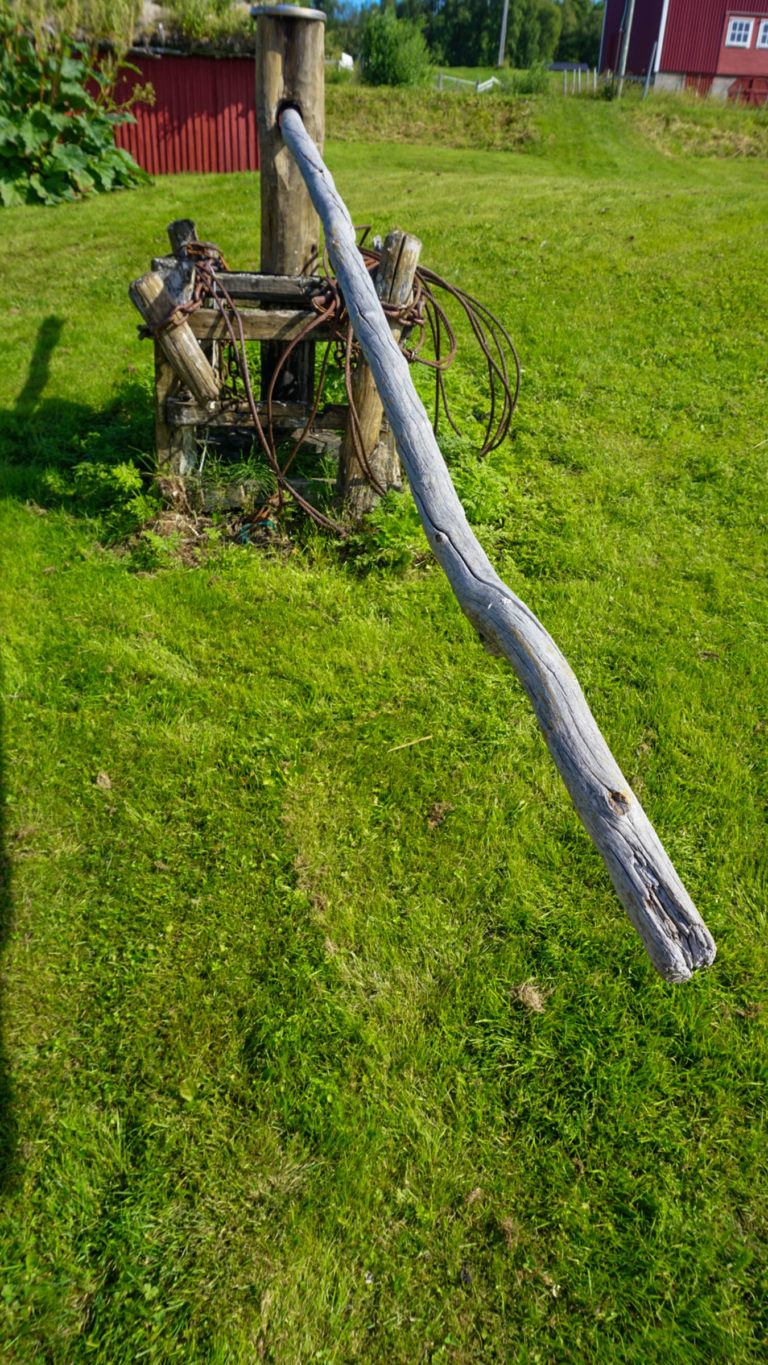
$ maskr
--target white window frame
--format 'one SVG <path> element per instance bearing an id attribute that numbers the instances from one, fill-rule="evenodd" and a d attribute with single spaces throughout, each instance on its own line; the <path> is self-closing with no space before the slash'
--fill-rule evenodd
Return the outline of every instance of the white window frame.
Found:
<path id="1" fill-rule="evenodd" d="M 728 18 L 728 26 L 724 46 L 742 49 L 749 49 L 751 45 L 754 23 L 754 19 L 741 16 L 733 16 Z M 736 38 L 735 34 L 742 32 L 746 28 L 745 36 Z"/>
<path id="2" fill-rule="evenodd" d="M 768 49 L 768 19 L 759 21 L 758 33 L 756 43 L 756 49 L 761 50 Z"/>

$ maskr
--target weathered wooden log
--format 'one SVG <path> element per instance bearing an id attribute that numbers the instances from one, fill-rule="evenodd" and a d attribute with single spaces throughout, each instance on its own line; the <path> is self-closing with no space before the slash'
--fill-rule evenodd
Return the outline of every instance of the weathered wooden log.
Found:
<path id="1" fill-rule="evenodd" d="M 167 405 L 181 385 L 173 369 L 166 359 L 159 342 L 154 340 L 155 393 L 155 442 L 158 472 L 166 478 L 181 475 L 186 472 L 191 437 L 167 420 Z"/>
<path id="2" fill-rule="evenodd" d="M 353 222 L 296 110 L 286 109 L 279 120 L 284 141 L 297 161 L 324 226 L 326 243 L 359 343 L 374 376 L 408 476 L 413 496 L 433 552 L 447 575 L 461 607 L 489 652 L 502 654 L 510 661 L 532 704 L 549 749 L 579 815 L 605 863 L 619 897 L 659 974 L 669 981 L 687 981 L 694 970 L 713 962 L 716 950 L 713 939 L 678 876 L 655 831 L 608 748 L 569 665 L 538 619 L 497 575 L 470 528 L 442 458 L 429 419 L 413 385 L 404 356 L 394 340 L 355 242 Z"/>
<path id="3" fill-rule="evenodd" d="M 186 254 L 189 243 L 197 240 L 196 224 L 190 219 L 178 219 L 171 222 L 167 227 L 167 231 L 174 256 L 182 256 Z"/>
<path id="4" fill-rule="evenodd" d="M 321 11 L 288 5 L 277 5 L 258 9 L 256 40 L 256 99 L 260 160 L 261 230 L 261 271 L 266 274 L 305 276 L 317 266 L 320 224 L 299 171 L 284 145 L 277 129 L 277 114 L 284 101 L 292 102 L 301 108 L 305 123 L 315 143 L 322 149 L 324 134 L 324 50 L 325 16 Z M 314 391 L 315 349 L 313 341 L 296 347 L 286 368 L 279 375 L 274 397 L 283 400 L 311 403 Z M 264 398 L 284 347 L 266 341 L 261 348 L 261 393 Z"/>
<path id="5" fill-rule="evenodd" d="M 313 297 L 324 290 L 324 282 L 317 276 L 302 276 L 294 277 L 245 272 L 230 272 L 218 271 L 216 275 L 236 303 L 252 303 L 276 305 L 285 308 L 289 307 L 311 309 Z"/>
<path id="6" fill-rule="evenodd" d="M 216 400 L 220 394 L 215 374 L 186 320 L 179 325 L 166 328 L 157 334 L 158 343 L 166 359 L 181 381 L 201 405 Z M 166 282 L 160 272 L 151 272 L 132 283 L 129 289 L 130 298 L 150 328 L 160 326 L 168 317 L 180 300 L 169 292 Z"/>
<path id="7" fill-rule="evenodd" d="M 295 309 L 238 309 L 240 322 L 245 340 L 279 340 L 283 345 L 298 336 L 307 325 L 309 319 L 307 311 Z M 215 308 L 201 308 L 190 315 L 189 323 L 193 333 L 199 340 L 227 340 L 229 332 L 220 312 Z M 317 340 L 328 339 L 332 334 L 330 326 L 319 325 L 313 331 L 313 335 Z M 235 330 L 239 336 L 239 326 Z"/>
<path id="8" fill-rule="evenodd" d="M 250 405 L 244 401 L 236 403 L 227 402 L 226 407 L 215 404 L 200 407 L 183 400 L 174 394 L 167 399 L 164 409 L 165 419 L 171 427 L 252 427 L 253 419 Z M 274 402 L 271 406 L 273 424 L 275 428 L 287 430 L 304 430 L 307 420 L 307 410 L 303 404 L 290 404 Z M 327 404 L 321 409 L 312 426 L 312 432 L 342 432 L 346 425 L 348 409 L 345 404 Z M 266 403 L 257 402 L 255 406 L 260 419 L 264 423 L 269 415 Z"/>
<path id="9" fill-rule="evenodd" d="M 354 431 L 352 413 L 340 450 L 337 492 L 344 501 L 353 520 L 358 521 L 372 508 L 380 495 L 369 477 L 369 472 L 383 490 L 401 485 L 399 460 L 389 424 L 382 430 L 383 408 L 373 374 L 362 356 L 352 376 L 352 399 L 359 426 L 358 433 Z M 381 301 L 400 306 L 408 303 L 412 296 L 414 276 L 422 243 L 413 235 L 395 229 L 386 236 L 375 281 L 376 294 Z M 403 329 L 402 324 L 390 323 L 393 340 L 399 342 Z M 357 448 L 360 442 L 365 458 L 362 462 Z"/>

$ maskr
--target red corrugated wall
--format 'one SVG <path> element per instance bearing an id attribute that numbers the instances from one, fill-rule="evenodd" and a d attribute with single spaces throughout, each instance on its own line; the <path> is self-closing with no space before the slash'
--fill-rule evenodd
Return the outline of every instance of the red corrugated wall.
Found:
<path id="1" fill-rule="evenodd" d="M 768 0 L 748 0 L 741 6 L 737 0 L 669 0 L 667 20 L 659 67 L 660 71 L 712 76 L 717 72 L 726 15 L 768 16 Z M 659 30 L 663 0 L 636 0 L 634 19 L 629 50 L 627 68 L 630 74 L 639 75 L 645 74 Z M 626 0 L 607 0 L 601 70 L 615 70 L 619 56 L 619 38 L 621 22 L 626 8 Z M 737 69 L 747 69 L 748 60 Z"/>
<path id="2" fill-rule="evenodd" d="M 138 122 L 118 129 L 116 140 L 152 175 L 189 171 L 210 172 L 251 171 L 260 169 L 255 106 L 255 66 L 253 58 L 221 58 L 164 55 L 158 58 L 132 54 L 129 61 L 140 71 L 123 73 L 117 92 L 118 100 L 128 97 L 136 84 L 151 83 L 155 91 L 155 105 L 137 104 L 132 111 Z"/>
<path id="3" fill-rule="evenodd" d="M 646 75 L 654 45 L 658 36 L 663 0 L 636 0 L 636 4 L 627 60 L 627 71 L 633 75 Z M 605 25 L 601 58 L 601 70 L 616 71 L 620 53 L 620 31 L 627 0 L 608 0 L 606 10 Z"/>
<path id="4" fill-rule="evenodd" d="M 670 72 L 687 72 L 714 76 L 717 70 L 725 20 L 727 15 L 768 16 L 768 0 L 747 0 L 743 6 L 736 0 L 670 0 L 660 69 Z"/>

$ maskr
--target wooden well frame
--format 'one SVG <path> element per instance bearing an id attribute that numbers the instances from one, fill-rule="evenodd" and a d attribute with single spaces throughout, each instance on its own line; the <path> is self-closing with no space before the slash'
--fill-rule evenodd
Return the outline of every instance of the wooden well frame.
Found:
<path id="1" fill-rule="evenodd" d="M 318 273 L 320 224 L 302 177 L 279 132 L 278 116 L 284 106 L 296 107 L 319 149 L 324 141 L 324 14 L 318 10 L 279 5 L 258 10 L 255 75 L 260 160 L 261 238 L 259 271 L 215 271 L 236 306 L 245 342 L 261 342 L 261 393 L 255 409 L 266 427 L 268 386 L 285 346 L 299 336 L 314 312 L 313 300 L 325 287 Z M 180 326 L 164 327 L 155 334 L 155 440 L 159 475 L 167 489 L 189 492 L 197 484 L 203 454 L 210 439 L 226 442 L 227 432 L 254 433 L 251 407 L 224 394 L 223 358 L 229 335 L 219 309 L 204 306 L 189 314 Z M 325 403 L 311 422 L 315 385 L 315 347 L 331 338 L 331 327 L 321 324 L 291 352 L 289 365 L 278 376 L 269 411 L 277 440 L 307 429 L 303 444 L 320 452 L 339 452 L 337 491 L 352 519 L 358 519 L 375 503 L 379 489 L 402 487 L 402 473 L 393 438 L 366 362 L 361 359 L 353 372 L 352 389 L 359 427 L 356 441 L 347 404 Z M 168 225 L 172 254 L 152 259 L 152 271 L 132 284 L 129 293 L 150 329 L 162 325 L 177 306 L 192 298 L 196 258 L 187 249 L 197 236 L 194 222 L 184 219 Z M 380 298 L 400 305 L 409 302 L 421 244 L 416 238 L 396 230 L 386 238 L 375 284 Z M 233 486 L 230 499 L 235 506 L 241 498 Z M 360 440 L 366 459 L 359 460 Z"/>

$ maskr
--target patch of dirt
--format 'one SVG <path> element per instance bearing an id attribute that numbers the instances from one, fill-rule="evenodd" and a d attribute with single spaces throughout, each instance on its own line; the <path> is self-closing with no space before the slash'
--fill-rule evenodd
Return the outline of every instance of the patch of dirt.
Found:
<path id="1" fill-rule="evenodd" d="M 448 816 L 454 809 L 453 805 L 447 802 L 434 802 L 430 810 L 428 816 L 428 826 L 431 831 L 442 825 Z"/>
<path id="2" fill-rule="evenodd" d="M 214 517 L 185 505 L 182 496 L 177 495 L 172 506 L 165 507 L 159 514 L 134 533 L 118 548 L 117 553 L 139 555 L 155 537 L 164 542 L 162 558 L 192 567 L 205 562 L 223 542 L 267 550 L 286 558 L 293 552 L 294 545 L 290 538 L 271 521 L 265 525 L 241 510 L 235 511 L 224 517 L 220 512 Z"/>
<path id="3" fill-rule="evenodd" d="M 533 981 L 529 980 L 512 989 L 511 993 L 512 999 L 517 1001 L 532 1013 L 541 1013 L 545 1011 L 547 998 L 552 992 L 540 990 Z"/>

